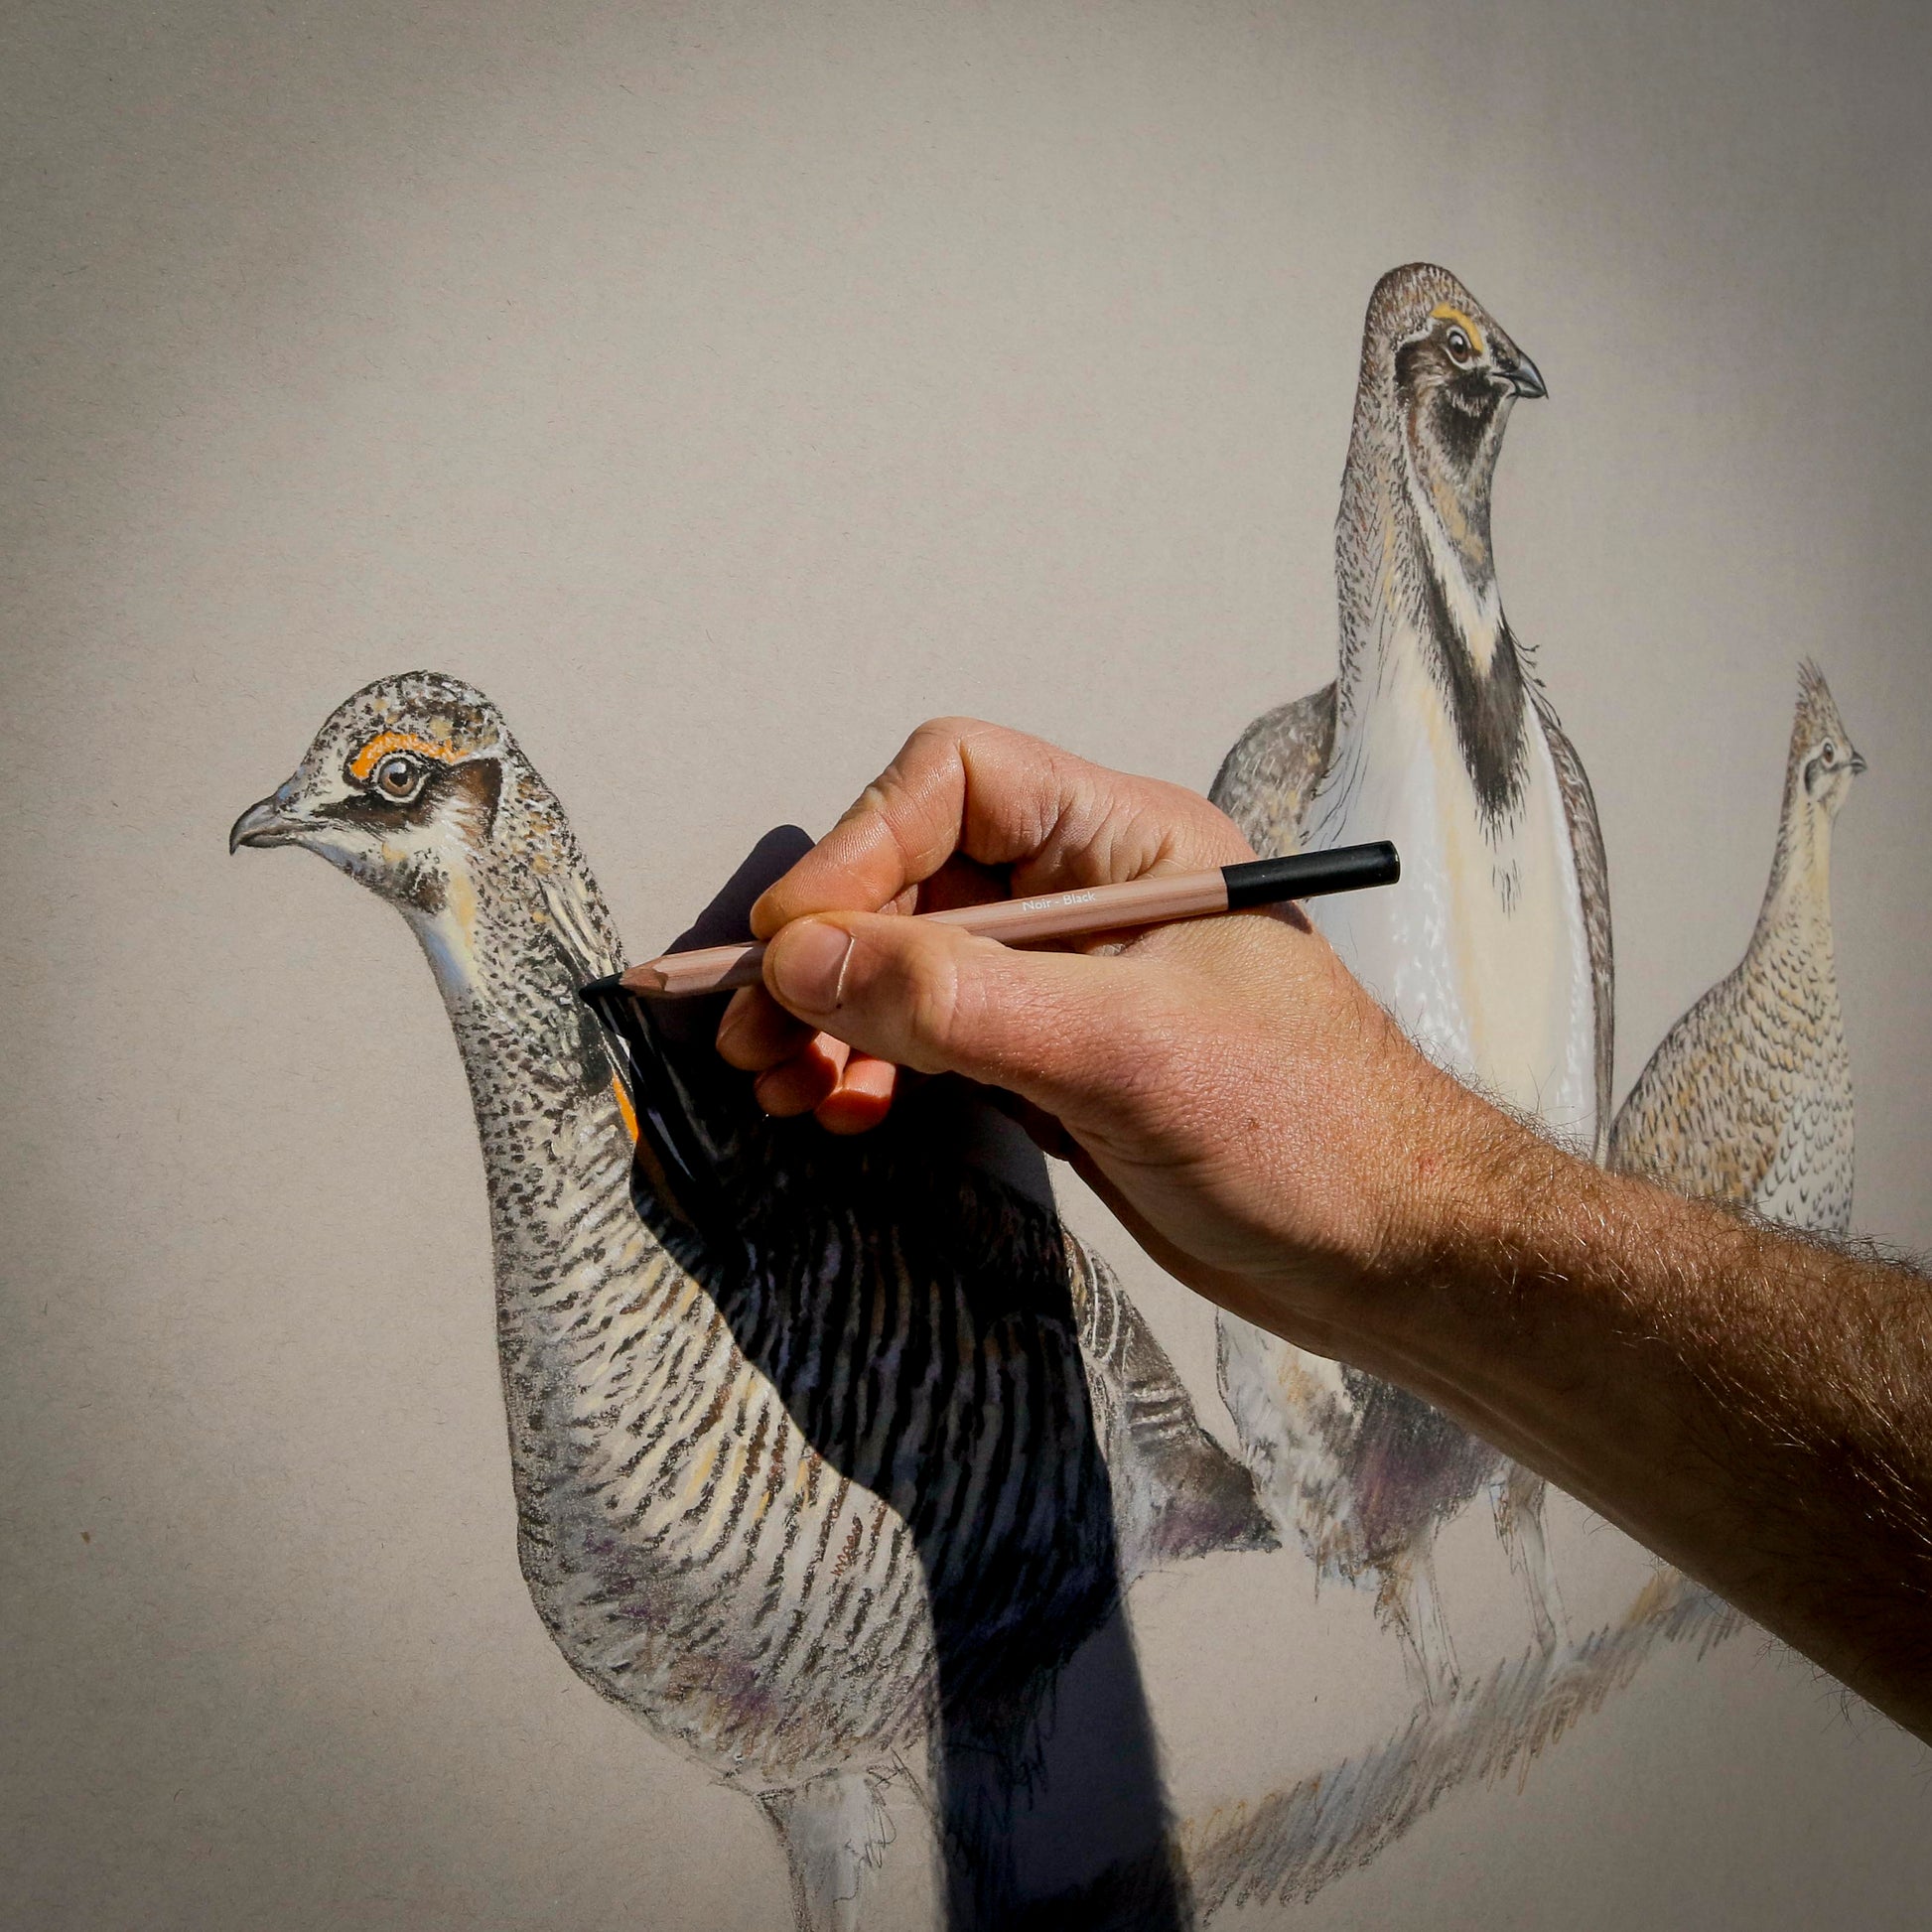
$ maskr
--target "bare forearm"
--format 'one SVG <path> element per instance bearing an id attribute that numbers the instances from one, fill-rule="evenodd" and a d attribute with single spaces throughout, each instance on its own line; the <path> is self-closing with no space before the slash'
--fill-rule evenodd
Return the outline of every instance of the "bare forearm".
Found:
<path id="1" fill-rule="evenodd" d="M 1248 851 L 1235 827 L 1196 796 L 1102 769 L 1000 728 L 954 720 L 923 726 L 834 831 L 759 903 L 767 987 L 739 995 L 719 1041 L 774 1112 L 812 1111 L 843 1131 L 878 1117 L 897 1066 L 957 1073 L 1020 1095 L 1044 1143 L 1071 1159 L 1153 1256 L 1178 1279 L 1298 1345 L 1397 1381 L 1582 1499 L 1740 1606 L 1918 1732 L 1932 1739 L 1932 1286 L 1910 1273 L 1767 1230 L 1571 1158 L 1431 1067 L 1306 921 L 1247 914 L 1148 932 L 1106 958 L 1025 953 L 874 908 L 1081 887 L 1240 859 Z"/>
<path id="2" fill-rule="evenodd" d="M 1435 1112 L 1432 1173 L 1411 1221 L 1413 1246 L 1382 1257 L 1380 1292 L 1356 1300 L 1355 1359 L 1420 1393 L 1720 1592 L 1923 1736 L 1932 1734 L 1932 1367 L 1927 1282 L 1909 1271 L 1761 1226 L 1576 1160 L 1471 1099 Z"/>

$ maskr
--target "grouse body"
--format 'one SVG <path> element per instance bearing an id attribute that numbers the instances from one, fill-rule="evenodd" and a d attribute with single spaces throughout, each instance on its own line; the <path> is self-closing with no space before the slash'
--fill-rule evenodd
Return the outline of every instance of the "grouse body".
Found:
<path id="1" fill-rule="evenodd" d="M 576 1673 L 718 1776 L 757 1796 L 784 1840 L 801 1927 L 845 1925 L 884 1837 L 878 1791 L 944 1741 L 1010 1765 L 1058 1666 L 1110 1615 L 1135 1571 L 1163 1559 L 1273 1541 L 1247 1472 L 1202 1433 L 1172 1366 L 1105 1265 L 1035 1203 L 960 1161 L 937 1123 L 914 1120 L 873 1146 L 833 1145 L 806 1124 L 768 1122 L 712 1052 L 681 1052 L 636 1011 L 611 1035 L 579 999 L 579 987 L 623 965 L 615 927 L 561 808 L 482 692 L 439 674 L 411 673 L 369 685 L 331 716 L 290 780 L 237 821 L 233 844 L 308 846 L 399 907 L 429 957 L 465 1060 L 485 1164 L 521 1567 L 539 1615 Z M 991 1921 L 1003 1910 L 996 1876 L 977 1883 L 973 1913 Z"/>
<path id="2" fill-rule="evenodd" d="M 1832 827 L 1857 774 L 1865 770 L 1822 674 L 1810 663 L 1802 667 L 1772 867 L 1755 929 L 1739 964 L 1693 1005 L 1665 1035 L 1617 1115 L 1610 1147 L 1613 1166 L 1651 1175 L 1680 1191 L 1752 1208 L 1772 1220 L 1818 1232 L 1845 1233 L 1851 1226 L 1855 1157 L 1854 1089 L 1838 989 L 1829 894 Z"/>
<path id="3" fill-rule="evenodd" d="M 1513 402 L 1547 393 L 1539 371 L 1453 275 L 1425 263 L 1385 275 L 1370 300 L 1335 542 L 1341 648 L 1336 682 L 1258 718 L 1227 756 L 1211 793 L 1263 854 L 1390 837 L 1404 853 L 1404 882 L 1390 892 L 1309 908 L 1341 956 L 1435 1059 L 1602 1156 L 1608 1116 L 1612 1004 L 1607 877 L 1595 808 L 1583 767 L 1502 610 L 1491 549 L 1490 502 L 1494 467 Z M 1436 1597 L 1432 1549 L 1437 1526 L 1489 1486 L 1500 1531 L 1526 1583 L 1537 1637 L 1554 1643 L 1562 1613 L 1542 1534 L 1543 1485 L 1407 1392 L 1306 1354 L 1230 1315 L 1220 1317 L 1221 1386 L 1265 1497 L 1326 1571 L 1377 1579 L 1379 1606 L 1405 1642 L 1427 1694 L 1443 1698 L 1458 1681 L 1453 1643 Z"/>

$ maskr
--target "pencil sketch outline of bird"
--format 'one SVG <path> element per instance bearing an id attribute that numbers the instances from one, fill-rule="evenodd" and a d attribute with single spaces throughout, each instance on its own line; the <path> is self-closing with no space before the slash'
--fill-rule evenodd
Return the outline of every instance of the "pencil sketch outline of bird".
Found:
<path id="1" fill-rule="evenodd" d="M 439 673 L 402 673 L 356 692 L 327 720 L 292 777 L 236 821 L 230 845 L 304 845 L 398 907 L 430 960 L 469 1075 L 486 1173 L 521 1567 L 539 1615 L 576 1673 L 716 1776 L 756 1796 L 787 1855 L 796 1922 L 810 1932 L 856 1924 L 862 1887 L 891 1834 L 882 1794 L 903 1780 L 930 1806 L 935 1734 L 998 1758 L 1002 1791 L 1032 1773 L 1016 1758 L 1059 1666 L 1109 1614 L 1134 1573 L 1173 1557 L 1274 1543 L 1247 1469 L 1202 1433 L 1173 1367 L 1105 1265 L 1033 1201 L 919 1143 L 855 1149 L 799 1123 L 768 1123 L 710 1049 L 681 1058 L 636 1007 L 620 1036 L 599 1029 L 578 989 L 623 966 L 615 926 L 561 807 L 482 692 Z M 994 1922 L 1003 1908 L 994 1818 L 976 1890 L 952 1922 Z"/>
<path id="2" fill-rule="evenodd" d="M 1839 994 L 1829 894 L 1833 826 L 1858 774 L 1866 769 L 1818 666 L 1802 663 L 1771 871 L 1752 936 L 1738 965 L 1709 990 L 1672 1026 L 1639 1075 L 1614 1122 L 1610 1159 L 1618 1170 L 1645 1173 L 1682 1192 L 1752 1209 L 1772 1220 L 1818 1233 L 1843 1234 L 1850 1230 L 1855 1176 L 1855 1094 Z"/>
<path id="3" fill-rule="evenodd" d="M 1225 759 L 1210 794 L 1264 854 L 1391 837 L 1404 855 L 1403 884 L 1356 903 L 1312 902 L 1309 912 L 1348 963 L 1436 1061 L 1604 1159 L 1613 1043 L 1613 974 L 1606 866 L 1597 814 L 1585 769 L 1501 606 L 1489 524 L 1494 468 L 1514 402 L 1548 393 L 1538 369 L 1456 278 L 1433 264 L 1411 264 L 1383 276 L 1370 300 L 1335 541 L 1340 642 L 1337 681 L 1256 719 Z M 1218 1329 L 1222 1391 L 1265 1494 L 1326 1573 L 1378 1579 L 1378 1602 L 1432 1702 L 1452 1694 L 1460 1676 L 1435 1585 L 1436 1528 L 1488 1486 L 1510 1563 L 1524 1581 L 1535 1638 L 1552 1647 L 1564 1629 L 1561 1602 L 1543 1532 L 1544 1484 L 1413 1398 L 1223 1315 Z"/>

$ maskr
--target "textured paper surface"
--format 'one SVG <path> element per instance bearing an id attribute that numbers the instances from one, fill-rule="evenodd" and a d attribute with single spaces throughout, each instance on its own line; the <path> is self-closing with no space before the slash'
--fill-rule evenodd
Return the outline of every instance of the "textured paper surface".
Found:
<path id="1" fill-rule="evenodd" d="M 8 31 L 5 827 L 9 995 L 4 1591 L 6 1924 L 70 1927 L 782 1926 L 785 1874 L 763 1821 L 584 1688 L 549 1645 L 516 1573 L 480 1168 L 462 1073 L 419 955 L 387 911 L 299 855 L 225 856 L 229 820 L 284 776 L 330 708 L 379 673 L 433 665 L 487 689 L 568 807 L 636 957 L 669 941 L 766 826 L 824 826 L 919 717 L 969 710 L 1199 787 L 1250 717 L 1333 672 L 1332 525 L 1364 298 L 1384 267 L 1426 255 L 1461 274 L 1539 361 L 1553 396 L 1513 425 L 1496 503 L 1506 600 L 1589 767 L 1606 830 L 1617 918 L 1620 1094 L 1667 1024 L 1742 950 L 1769 863 L 1796 659 L 1816 654 L 1871 769 L 1838 827 L 1832 896 L 1860 1121 L 1857 1225 L 1909 1247 L 1930 1242 L 1923 638 L 1927 414 L 1914 373 L 1929 223 L 1916 13 L 1431 7 L 1042 9 L 137 9 L 84 4 L 19 14 Z M 1915 1923 L 1927 1881 L 1923 1750 L 1749 1636 L 1704 1658 L 1667 1650 L 1517 1779 L 1460 1789 L 1311 1904 L 1228 1911 L 1239 1923 L 1750 1927 Z M 1264 1797 L 1387 1741 L 1413 1706 L 1367 1604 L 1282 1554 L 1209 1558 L 1137 1585 L 1131 1613 L 1178 1818 Z M 1069 1184 L 1067 1218 L 1117 1266 L 1217 1429 L 1212 1323 Z M 1567 1594 L 1612 1606 L 1629 1593 L 1628 1547 L 1572 1511 L 1555 1524 Z M 1514 1603 L 1476 1510 L 1443 1539 L 1446 1592 Z M 909 1860 L 881 1871 L 876 1923 L 921 1923 L 930 1877 Z"/>

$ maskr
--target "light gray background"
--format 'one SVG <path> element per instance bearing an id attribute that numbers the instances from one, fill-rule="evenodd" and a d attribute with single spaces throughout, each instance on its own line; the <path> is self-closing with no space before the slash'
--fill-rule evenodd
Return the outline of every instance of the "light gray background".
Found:
<path id="1" fill-rule="evenodd" d="M 1458 271 L 1546 370 L 1554 399 L 1516 415 L 1496 512 L 1505 599 L 1591 769 L 1610 847 L 1617 911 L 1620 1092 L 1668 1022 L 1742 949 L 1767 869 L 1798 656 L 1815 652 L 1871 766 L 1841 821 L 1833 892 L 1860 1113 L 1859 1224 L 1905 1245 L 1928 1243 L 1928 16 L 1922 6 L 1603 4 L 994 5 L 63 4 L 8 9 L 4 50 L 5 986 L 4 1866 L 0 1921 L 24 1927 L 777 1927 L 783 1875 L 761 1824 L 578 1685 L 545 1640 L 515 1577 L 479 1169 L 462 1081 L 430 982 L 396 918 L 305 856 L 224 856 L 229 819 L 284 776 L 329 709 L 372 675 L 428 664 L 487 688 L 568 804 L 636 953 L 664 941 L 765 825 L 822 826 L 922 715 L 970 709 L 1199 786 L 1250 715 L 1331 673 L 1330 534 L 1364 299 L 1379 271 L 1422 255 Z M 1924 1754 L 1794 1661 L 1746 1638 L 1701 1664 L 1667 1656 L 1509 1789 L 1456 1795 L 1379 1863 L 1282 1919 L 1312 1926 L 1900 1926 L 1921 1921 L 1932 1860 Z M 1134 1603 L 1179 1807 L 1260 1793 L 1383 1734 L 1402 1707 L 1359 1595 L 1310 1596 L 1299 1557 L 1156 1578 Z M 1212 1423 L 1211 1321 L 1072 1198 L 1187 1369 Z M 1570 1522 L 1571 1574 L 1629 1554 Z M 1474 1518 L 1449 1568 L 1497 1561 Z"/>

